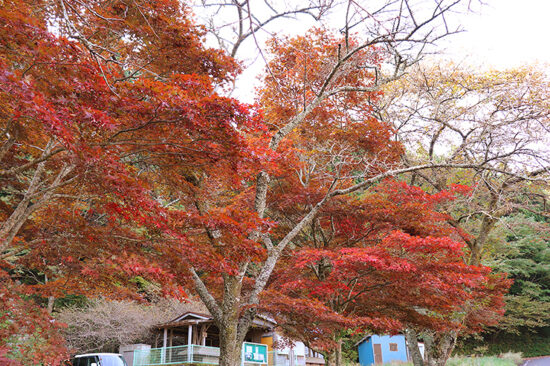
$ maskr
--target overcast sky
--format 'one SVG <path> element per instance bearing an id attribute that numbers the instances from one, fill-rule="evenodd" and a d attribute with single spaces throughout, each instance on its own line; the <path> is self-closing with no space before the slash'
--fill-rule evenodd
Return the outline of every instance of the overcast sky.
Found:
<path id="1" fill-rule="evenodd" d="M 467 57 L 470 62 L 501 68 L 519 66 L 526 63 L 541 62 L 550 63 L 550 0 L 484 0 L 487 4 L 480 14 L 470 14 L 464 18 L 463 26 L 466 30 L 464 34 L 457 35 L 449 41 L 453 47 L 448 47 L 449 53 L 455 58 Z"/>

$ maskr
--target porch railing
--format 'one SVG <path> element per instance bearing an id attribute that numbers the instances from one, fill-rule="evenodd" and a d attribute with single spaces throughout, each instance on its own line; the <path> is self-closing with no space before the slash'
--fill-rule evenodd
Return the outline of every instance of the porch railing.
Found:
<path id="1" fill-rule="evenodd" d="M 134 350 L 133 366 L 139 366 L 179 365 L 186 364 L 195 364 L 218 365 L 220 352 L 219 348 L 195 345 L 186 346 L 180 346 L 161 348 L 157 348 L 142 350 Z M 305 366 L 305 358 L 302 356 L 293 356 L 291 360 L 288 354 L 282 353 L 275 351 L 269 351 L 267 362 L 268 366 Z"/>
<path id="2" fill-rule="evenodd" d="M 133 365 L 136 366 L 173 365 L 182 364 L 198 364 L 219 365 L 219 348 L 215 347 L 202 346 L 198 345 L 186 345 L 184 346 L 180 346 L 160 348 L 156 348 L 145 350 L 135 350 Z"/>

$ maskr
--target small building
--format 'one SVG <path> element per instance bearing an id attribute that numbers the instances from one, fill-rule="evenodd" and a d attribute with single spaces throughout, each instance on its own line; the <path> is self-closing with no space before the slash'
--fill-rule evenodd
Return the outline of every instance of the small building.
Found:
<path id="1" fill-rule="evenodd" d="M 194 312 L 186 312 L 169 322 L 158 324 L 155 328 L 157 329 L 155 347 L 171 347 L 189 345 L 194 345 L 218 348 L 220 343 L 219 336 L 219 330 L 210 314 Z M 261 343 L 262 336 L 273 328 L 275 324 L 267 318 L 256 316 L 253 321 L 250 329 L 246 335 L 245 342 L 250 342 Z"/>
<path id="2" fill-rule="evenodd" d="M 191 364 L 218 365 L 220 352 L 219 330 L 210 314 L 195 312 L 186 312 L 169 322 L 158 324 L 155 328 L 156 337 L 153 347 L 144 345 L 137 345 L 125 346 L 122 351 L 129 366 L 160 366 L 169 365 L 173 366 Z M 324 359 L 321 355 L 308 349 L 302 342 L 293 342 L 293 347 L 286 347 L 278 350 L 272 346 L 279 342 L 280 335 L 275 331 L 276 325 L 273 321 L 266 317 L 258 315 L 254 319 L 245 339 L 243 350 L 243 365 L 270 366 L 317 366 L 324 365 Z M 259 355 L 259 361 L 245 362 L 247 352 Z M 263 350 L 264 354 L 257 350 Z"/>
<path id="3" fill-rule="evenodd" d="M 392 336 L 386 335 L 367 335 L 356 344 L 358 347 L 359 363 L 364 366 L 376 365 L 393 362 L 408 362 L 408 352 L 404 335 L 396 335 Z"/>

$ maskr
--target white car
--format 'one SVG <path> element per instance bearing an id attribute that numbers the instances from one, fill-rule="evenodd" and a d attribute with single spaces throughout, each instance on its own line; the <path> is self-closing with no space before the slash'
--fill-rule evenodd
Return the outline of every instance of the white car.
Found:
<path id="1" fill-rule="evenodd" d="M 76 355 L 72 361 L 72 366 L 127 366 L 127 365 L 122 356 L 123 355 L 112 353 L 91 353 L 89 354 Z"/>

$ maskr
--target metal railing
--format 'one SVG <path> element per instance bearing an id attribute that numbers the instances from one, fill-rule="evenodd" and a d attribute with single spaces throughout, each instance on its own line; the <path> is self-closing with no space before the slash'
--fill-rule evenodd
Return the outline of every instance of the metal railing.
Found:
<path id="1" fill-rule="evenodd" d="M 134 350 L 133 366 L 175 365 L 180 364 L 199 364 L 218 365 L 220 352 L 219 348 L 195 345 L 178 346 L 161 348 L 156 348 L 145 350 Z"/>
<path id="2" fill-rule="evenodd" d="M 195 364 L 218 365 L 219 361 L 220 349 L 216 347 L 211 347 L 196 345 L 184 346 L 179 346 L 160 348 L 156 348 L 141 350 L 134 350 L 133 365 L 138 366 L 178 365 L 185 364 Z M 306 366 L 305 357 L 287 354 L 276 351 L 269 351 L 267 362 L 268 366 Z"/>

